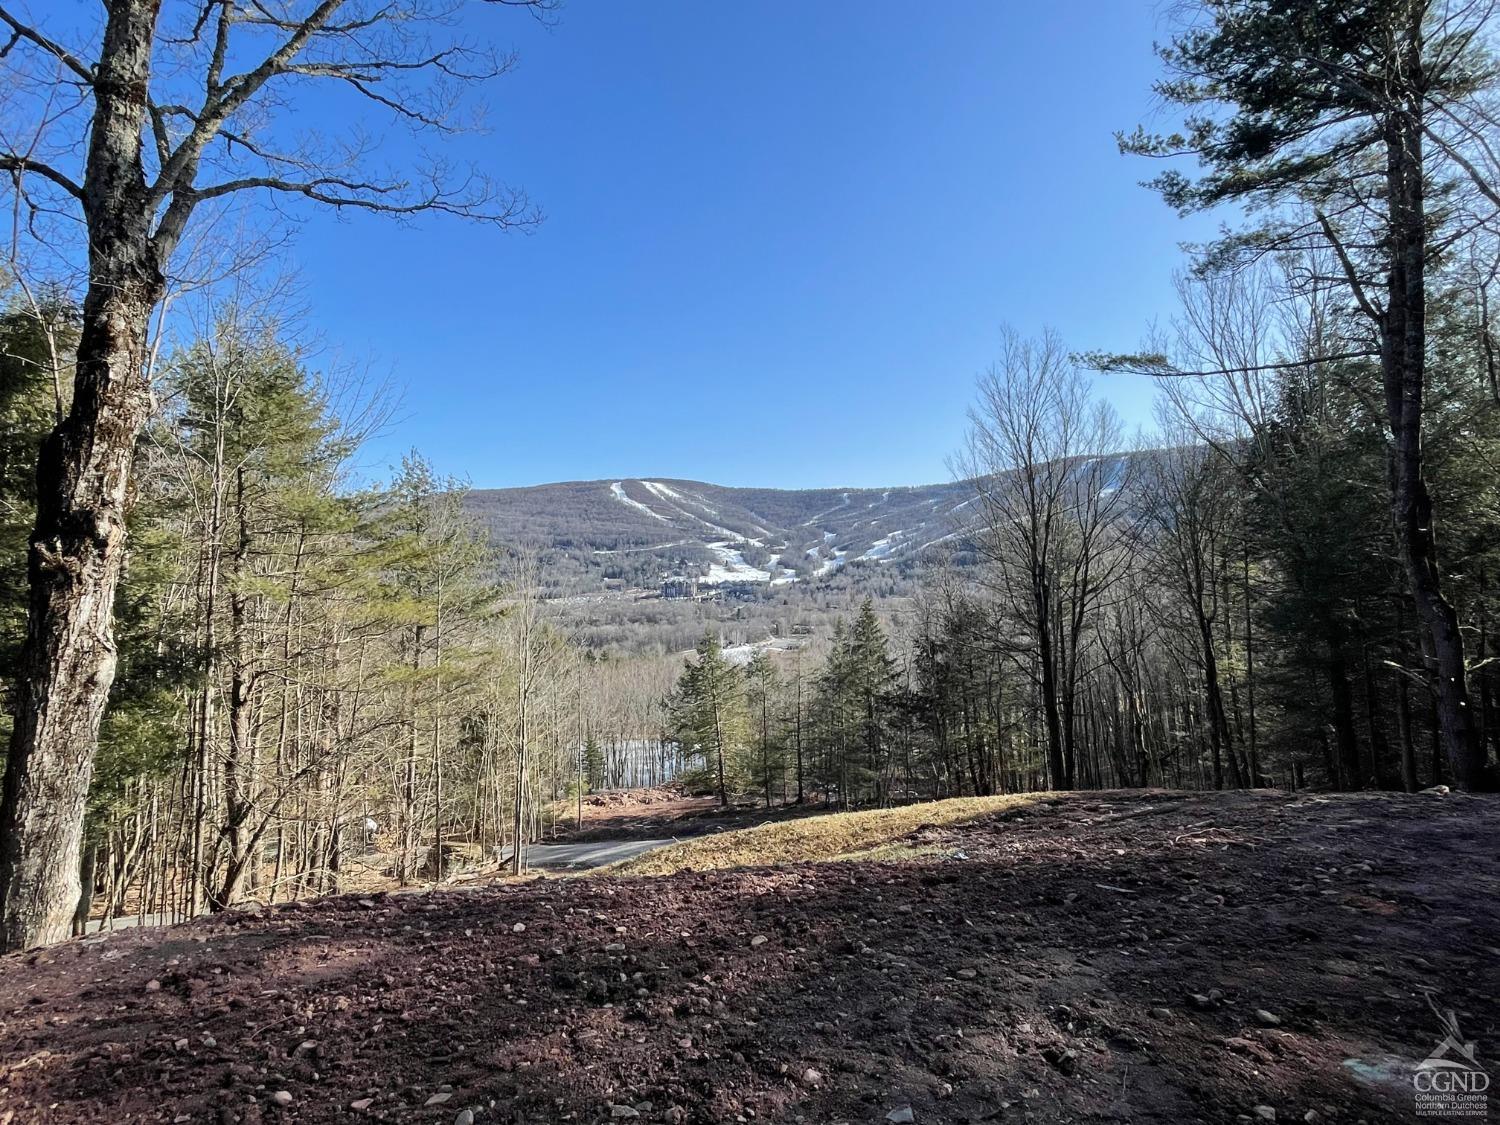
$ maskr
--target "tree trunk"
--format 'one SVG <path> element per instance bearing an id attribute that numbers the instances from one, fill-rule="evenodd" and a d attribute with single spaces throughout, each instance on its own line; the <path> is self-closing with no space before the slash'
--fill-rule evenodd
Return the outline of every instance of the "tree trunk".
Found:
<path id="1" fill-rule="evenodd" d="M 1065 764 L 1062 722 L 1059 708 L 1058 689 L 1053 649 L 1048 584 L 1044 577 L 1037 580 L 1035 600 L 1040 685 L 1047 740 L 1047 757 L 1051 786 L 1054 790 L 1071 788 Z"/>
<path id="2" fill-rule="evenodd" d="M 1243 551 L 1243 581 L 1245 644 L 1249 766 L 1252 787 L 1261 787 L 1263 777 L 1259 760 L 1256 717 L 1254 655 L 1249 547 L 1247 537 Z"/>
<path id="3" fill-rule="evenodd" d="M 1201 611 L 1196 613 L 1202 647 L 1205 693 L 1212 759 L 1214 787 L 1217 791 L 1224 788 L 1223 754 L 1228 754 L 1231 771 L 1232 787 L 1242 788 L 1237 759 L 1234 754 L 1221 688 L 1217 661 L 1213 646 L 1212 623 Z"/>
<path id="4" fill-rule="evenodd" d="M 713 702 L 715 727 L 715 746 L 717 770 L 717 787 L 721 807 L 728 807 L 724 746 L 724 736 L 720 711 L 719 702 L 716 695 Z"/>
<path id="5" fill-rule="evenodd" d="M 1418 104 L 1390 114 L 1385 128 L 1391 257 L 1386 308 L 1381 336 L 1383 378 L 1391 433 L 1392 516 L 1398 548 L 1429 648 L 1439 739 L 1457 785 L 1466 789 L 1482 788 L 1486 753 L 1478 738 L 1469 701 L 1463 641 L 1454 608 L 1443 595 L 1436 546 L 1433 505 L 1425 478 L 1422 423 L 1425 386 L 1425 274 L 1427 241 L 1421 124 L 1422 107 Z M 1412 76 L 1420 76 L 1421 30 L 1412 29 L 1409 64 L 1415 64 Z"/>
<path id="6" fill-rule="evenodd" d="M 1401 739 L 1403 788 L 1409 793 L 1416 792 L 1418 786 L 1416 760 L 1409 700 L 1409 688 L 1404 674 L 1398 673 L 1396 683 L 1398 724 Z"/>
<path id="7" fill-rule="evenodd" d="M 420 832 L 418 813 L 418 761 L 420 738 L 418 682 L 425 629 L 422 624 L 413 626 L 412 682 L 408 688 L 406 701 L 408 729 L 407 750 L 403 764 L 399 787 L 398 826 L 398 853 L 394 866 L 398 884 L 404 886 L 413 881 L 419 873 L 418 851 Z"/>
<path id="8" fill-rule="evenodd" d="M 523 701 L 518 718 L 518 733 L 515 787 L 513 797 L 513 850 L 511 860 L 511 871 L 514 876 L 521 876 L 525 865 L 525 851 L 523 843 L 525 836 L 526 789 L 528 781 L 528 720 L 526 705 Z"/>
<path id="9" fill-rule="evenodd" d="M 149 238 L 151 217 L 141 162 L 141 145 L 158 3 L 154 0 L 110 4 L 93 91 L 95 106 L 83 188 L 89 247 L 89 276 L 76 359 L 75 391 L 69 413 L 44 443 L 37 468 L 37 513 L 28 556 L 30 593 L 27 634 L 20 657 L 15 713 L 0 805 L 0 950 L 15 950 L 67 938 L 77 899 L 84 814 L 101 719 L 116 669 L 111 610 L 124 558 L 130 471 L 135 442 L 150 408 L 145 373 L 149 317 L 164 292 L 164 278 Z"/>
<path id="10" fill-rule="evenodd" d="M 796 757 L 797 779 L 797 805 L 804 805 L 804 774 L 802 728 L 802 686 L 799 668 L 799 676 L 797 686 L 796 717 Z"/>
<path id="11" fill-rule="evenodd" d="M 1333 728 L 1335 743 L 1330 748 L 1331 777 L 1338 788 L 1353 789 L 1364 788 L 1366 780 L 1362 778 L 1354 716 L 1352 692 L 1349 682 L 1347 653 L 1343 639 L 1335 626 L 1329 640 L 1328 680 L 1333 710 Z"/>
<path id="12" fill-rule="evenodd" d="M 80 894 L 75 908 L 72 925 L 72 932 L 75 937 L 87 933 L 87 925 L 91 911 L 95 886 L 99 845 L 96 840 L 90 840 L 84 848 L 80 874 Z"/>
<path id="13" fill-rule="evenodd" d="M 246 585 L 250 540 L 243 467 L 236 470 L 235 503 L 237 518 L 237 536 L 230 577 L 230 671 L 228 751 L 224 762 L 225 806 L 224 837 L 229 850 L 227 872 L 209 902 L 210 909 L 217 912 L 237 903 L 245 876 L 255 868 L 249 823 L 254 810 L 257 766 L 252 723 L 252 695 L 254 675 L 249 637 L 249 611 Z"/>
<path id="14" fill-rule="evenodd" d="M 1388 747 L 1384 725 L 1380 716 L 1374 675 L 1370 658 L 1370 643 L 1367 637 L 1362 644 L 1362 668 L 1365 698 L 1365 714 L 1369 747 L 1369 766 L 1368 777 L 1377 789 L 1385 788 L 1384 765 L 1387 755 Z"/>

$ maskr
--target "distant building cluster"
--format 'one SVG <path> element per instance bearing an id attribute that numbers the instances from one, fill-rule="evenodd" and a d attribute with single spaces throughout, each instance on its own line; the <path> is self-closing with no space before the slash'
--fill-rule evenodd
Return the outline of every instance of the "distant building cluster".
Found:
<path id="1" fill-rule="evenodd" d="M 731 601 L 756 601 L 767 587 L 764 583 L 755 581 L 731 582 L 705 582 L 697 577 L 678 574 L 666 575 L 661 581 L 660 594 L 663 600 L 683 600 L 724 602 Z"/>
<path id="2" fill-rule="evenodd" d="M 661 587 L 661 595 L 664 599 L 675 600 L 692 600 L 698 597 L 698 581 L 696 577 L 691 577 L 679 574 L 674 574 L 663 577 Z"/>

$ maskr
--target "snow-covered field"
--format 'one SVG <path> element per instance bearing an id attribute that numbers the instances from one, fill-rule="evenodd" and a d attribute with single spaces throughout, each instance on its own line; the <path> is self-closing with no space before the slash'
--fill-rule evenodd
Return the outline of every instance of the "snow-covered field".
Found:
<path id="1" fill-rule="evenodd" d="M 789 652 L 804 647 L 805 641 L 794 638 L 769 637 L 763 640 L 733 645 L 723 648 L 722 654 L 727 662 L 736 666 L 746 666 L 758 652 L 769 651 Z"/>
<path id="2" fill-rule="evenodd" d="M 905 533 L 901 531 L 896 531 L 874 542 L 867 551 L 860 556 L 860 560 L 883 560 L 888 557 L 904 537 Z"/>
<path id="3" fill-rule="evenodd" d="M 745 562 L 742 553 L 731 548 L 728 543 L 707 544 L 707 549 L 718 557 L 718 561 L 711 564 L 708 575 L 699 579 L 699 585 L 719 585 L 729 583 L 770 583 L 773 577 L 769 571 L 751 566 Z"/>
<path id="4" fill-rule="evenodd" d="M 843 567 L 847 552 L 836 548 L 833 552 L 833 557 L 825 561 L 816 572 L 816 576 L 825 576 Z"/>

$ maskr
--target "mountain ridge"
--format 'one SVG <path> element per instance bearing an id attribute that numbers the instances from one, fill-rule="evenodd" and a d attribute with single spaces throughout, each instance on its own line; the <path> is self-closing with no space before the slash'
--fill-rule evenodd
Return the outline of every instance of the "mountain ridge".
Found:
<path id="1" fill-rule="evenodd" d="M 499 542 L 534 542 L 549 552 L 550 578 L 563 592 L 585 592 L 612 584 L 651 588 L 676 577 L 706 587 L 775 586 L 824 578 L 857 564 L 912 564 L 928 548 L 955 537 L 963 528 L 961 511 L 973 497 L 971 482 L 879 488 L 774 489 L 726 486 L 679 477 L 622 477 L 497 489 L 473 489 L 465 504 Z"/>

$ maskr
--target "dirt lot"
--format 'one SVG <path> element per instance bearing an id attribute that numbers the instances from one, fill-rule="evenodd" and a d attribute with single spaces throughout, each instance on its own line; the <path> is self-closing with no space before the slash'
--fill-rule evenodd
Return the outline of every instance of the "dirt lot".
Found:
<path id="1" fill-rule="evenodd" d="M 1195 796 L 1120 793 L 1070 796 L 974 824 L 915 832 L 916 859 L 898 863 L 840 863 L 640 879 L 546 879 L 515 886 L 362 899 L 347 897 L 155 931 L 119 933 L 0 960 L 0 1119 L 12 1122 L 456 1122 L 578 1122 L 881 1121 L 909 1106 L 915 1122 L 1232 1122 L 1238 1120 L 1411 1121 L 1410 1067 L 1443 1037 L 1425 993 L 1456 1018 L 1486 1064 L 1500 1041 L 1500 803 L 1458 796 L 1288 797 L 1270 794 Z"/>

